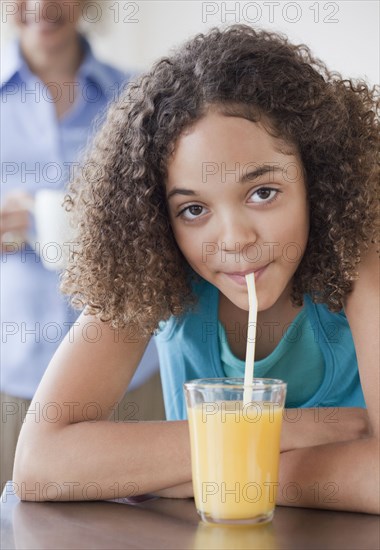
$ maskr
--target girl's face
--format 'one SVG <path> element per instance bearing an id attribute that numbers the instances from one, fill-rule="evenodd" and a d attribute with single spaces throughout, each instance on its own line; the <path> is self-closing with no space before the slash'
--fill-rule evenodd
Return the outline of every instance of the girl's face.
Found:
<path id="1" fill-rule="evenodd" d="M 168 166 L 168 177 L 166 188 L 171 224 L 178 245 L 191 267 L 202 277 L 214 285 L 235 305 L 244 310 L 248 310 L 248 297 L 245 274 L 254 271 L 259 309 L 263 311 L 270 308 L 282 297 L 290 295 L 290 283 L 304 253 L 308 237 L 309 223 L 307 195 L 301 162 L 296 150 L 281 140 L 273 138 L 260 124 L 236 117 L 228 117 L 216 112 L 211 112 L 182 134 Z"/>

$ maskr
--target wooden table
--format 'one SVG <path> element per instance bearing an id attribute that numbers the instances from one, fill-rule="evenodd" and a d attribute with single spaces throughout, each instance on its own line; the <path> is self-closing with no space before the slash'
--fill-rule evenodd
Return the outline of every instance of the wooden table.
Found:
<path id="1" fill-rule="evenodd" d="M 93 550 L 100 549 L 187 549 L 196 550 L 213 549 L 304 550 L 311 549 L 378 550 L 380 546 L 380 520 L 378 516 L 283 507 L 277 507 L 273 523 L 261 526 L 251 527 L 208 526 L 199 521 L 192 499 L 180 500 L 155 498 L 136 504 L 123 504 L 111 502 L 20 502 L 13 492 L 9 482 L 1 497 L 1 546 L 2 550 L 15 549 L 89 549 Z"/>

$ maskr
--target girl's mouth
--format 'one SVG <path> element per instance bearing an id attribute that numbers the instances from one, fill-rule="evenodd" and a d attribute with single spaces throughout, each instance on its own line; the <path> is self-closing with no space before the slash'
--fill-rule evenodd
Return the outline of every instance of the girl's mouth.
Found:
<path id="1" fill-rule="evenodd" d="M 267 268 L 269 264 L 266 265 L 256 270 L 248 270 L 240 272 L 224 272 L 225 275 L 230 279 L 238 284 L 242 286 L 246 286 L 246 280 L 245 275 L 250 273 L 254 273 L 255 277 L 255 283 L 260 278 Z"/>

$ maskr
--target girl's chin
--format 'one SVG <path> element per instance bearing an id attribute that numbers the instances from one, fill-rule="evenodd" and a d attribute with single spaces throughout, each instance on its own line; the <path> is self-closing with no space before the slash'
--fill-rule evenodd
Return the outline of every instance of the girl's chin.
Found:
<path id="1" fill-rule="evenodd" d="M 240 309 L 245 311 L 249 311 L 249 308 L 248 295 L 244 296 L 240 296 L 238 297 L 225 294 L 221 291 L 224 294 L 227 299 L 236 307 Z"/>

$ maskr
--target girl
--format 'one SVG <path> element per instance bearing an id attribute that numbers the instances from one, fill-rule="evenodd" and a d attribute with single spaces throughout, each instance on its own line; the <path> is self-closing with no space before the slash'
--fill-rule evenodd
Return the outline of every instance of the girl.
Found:
<path id="1" fill-rule="evenodd" d="M 19 441 L 14 476 L 19 496 L 27 500 L 113 498 L 148 492 L 171 497 L 192 497 L 189 438 L 181 383 L 192 378 L 243 374 L 248 303 L 244 274 L 254 271 L 259 305 L 255 376 L 278 377 L 288 382 L 287 412 L 282 433 L 279 504 L 379 513 L 378 466 L 379 408 L 377 256 L 375 246 L 375 210 L 376 153 L 378 142 L 375 93 L 363 82 L 355 83 L 332 73 L 303 46 L 293 46 L 281 35 L 238 25 L 196 36 L 173 55 L 156 63 L 151 71 L 137 80 L 111 109 L 79 178 L 71 188 L 70 204 L 77 221 L 79 241 L 61 287 L 84 312 L 55 355 L 35 397 L 31 410 L 43 411 L 53 404 L 58 413 L 51 422 L 47 414 L 29 415 Z M 152 332 L 156 334 L 161 363 L 167 423 L 110 423 L 108 419 L 114 405 L 125 391 Z M 38 492 L 27 492 L 38 483 Z"/>

